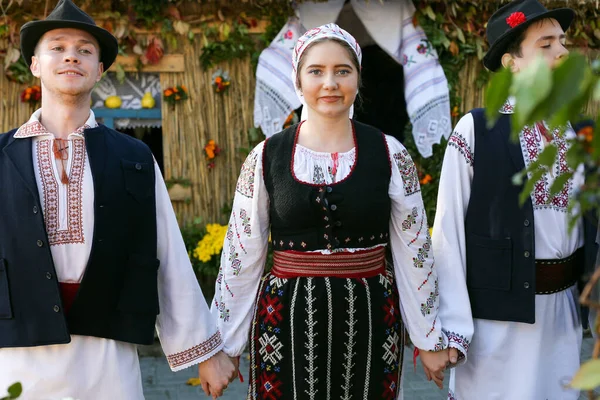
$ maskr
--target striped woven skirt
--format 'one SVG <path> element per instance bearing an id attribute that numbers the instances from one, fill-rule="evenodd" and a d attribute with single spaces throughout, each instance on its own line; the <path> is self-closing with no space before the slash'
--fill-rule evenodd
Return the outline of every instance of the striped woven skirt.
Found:
<path id="1" fill-rule="evenodd" d="M 247 399 L 274 400 L 325 400 L 334 399 L 351 400 L 396 399 L 402 366 L 403 330 L 399 309 L 398 293 L 391 270 L 386 269 L 384 247 L 353 253 L 336 253 L 327 255 L 297 252 L 275 252 L 273 270 L 262 279 L 257 297 L 250 336 L 250 379 Z"/>

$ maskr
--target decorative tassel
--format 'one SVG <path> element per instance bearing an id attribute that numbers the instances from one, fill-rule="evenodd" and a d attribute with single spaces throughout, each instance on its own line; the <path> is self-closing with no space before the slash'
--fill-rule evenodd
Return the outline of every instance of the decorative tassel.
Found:
<path id="1" fill-rule="evenodd" d="M 65 170 L 65 167 L 63 163 L 63 167 L 61 177 L 61 182 L 66 185 L 70 182 L 69 181 L 67 174 Z"/>
<path id="2" fill-rule="evenodd" d="M 53 146 L 54 155 L 57 160 L 61 160 L 62 171 L 61 172 L 61 182 L 66 185 L 69 181 L 68 176 L 66 170 L 66 161 L 68 158 L 68 140 L 59 139 L 55 139 Z"/>
<path id="3" fill-rule="evenodd" d="M 416 372 L 417 362 L 417 358 L 419 355 L 419 349 L 415 347 L 414 349 L 413 356 L 413 363 L 415 374 Z"/>
<path id="4" fill-rule="evenodd" d="M 244 379 L 242 374 L 239 370 L 239 362 L 240 358 L 238 355 L 237 359 L 238 357 L 238 377 L 241 383 L 244 383 Z"/>

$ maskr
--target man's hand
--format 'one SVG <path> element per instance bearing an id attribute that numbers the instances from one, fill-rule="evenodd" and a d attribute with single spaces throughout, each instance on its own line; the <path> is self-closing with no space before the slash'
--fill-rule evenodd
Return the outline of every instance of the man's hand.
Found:
<path id="1" fill-rule="evenodd" d="M 433 380 L 440 389 L 443 389 L 444 371 L 449 361 L 449 353 L 448 349 L 436 352 L 431 351 L 419 350 L 419 354 L 423 365 L 424 371 L 428 381 Z"/>
<path id="2" fill-rule="evenodd" d="M 216 399 L 222 395 L 229 383 L 237 377 L 237 368 L 228 356 L 220 350 L 216 355 L 205 361 L 199 364 L 198 368 L 199 372 L 199 377 L 203 389 L 206 395 Z"/>
<path id="3" fill-rule="evenodd" d="M 449 367 L 451 368 L 455 366 L 458 361 L 459 355 L 459 351 L 455 348 L 450 348 L 448 349 L 449 363 L 450 363 Z"/>

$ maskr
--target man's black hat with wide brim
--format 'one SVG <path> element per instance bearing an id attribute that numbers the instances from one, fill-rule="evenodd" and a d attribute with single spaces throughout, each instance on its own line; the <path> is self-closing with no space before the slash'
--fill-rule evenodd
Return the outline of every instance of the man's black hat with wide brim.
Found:
<path id="1" fill-rule="evenodd" d="M 47 32 L 51 30 L 65 28 L 72 28 L 86 31 L 96 38 L 100 47 L 100 60 L 103 64 L 104 70 L 108 70 L 116 58 L 118 50 L 118 45 L 117 40 L 109 31 L 97 26 L 92 18 L 80 9 L 70 0 L 60 0 L 53 11 L 43 20 L 28 22 L 22 26 L 20 32 L 21 52 L 28 66 L 31 65 L 31 59 L 34 54 L 35 48 L 41 37 Z"/>
<path id="2" fill-rule="evenodd" d="M 510 44 L 514 40 L 532 24 L 533 22 L 548 18 L 556 19 L 564 31 L 568 29 L 573 20 L 575 13 L 571 8 L 563 8 L 548 10 L 538 0 L 515 0 L 497 10 L 488 21 L 486 33 L 487 39 L 490 47 L 483 60 L 485 67 L 492 71 L 498 70 L 501 65 L 501 59 Z"/>

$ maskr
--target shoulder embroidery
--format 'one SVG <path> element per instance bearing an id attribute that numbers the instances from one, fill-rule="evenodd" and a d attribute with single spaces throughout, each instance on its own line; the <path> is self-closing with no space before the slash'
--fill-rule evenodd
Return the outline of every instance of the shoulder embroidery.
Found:
<path id="1" fill-rule="evenodd" d="M 254 189 L 255 171 L 258 157 L 258 153 L 254 150 L 252 150 L 246 159 L 242 166 L 239 178 L 236 187 L 236 191 L 242 195 L 249 198 L 253 198 Z"/>
<path id="2" fill-rule="evenodd" d="M 393 155 L 393 159 L 402 177 L 405 195 L 408 196 L 420 192 L 420 188 L 418 176 L 416 167 L 409 154 L 406 149 L 401 149 L 403 150 Z"/>
<path id="3" fill-rule="evenodd" d="M 463 156 L 465 160 L 468 165 L 473 166 L 474 162 L 474 155 L 465 137 L 456 131 L 454 131 L 450 137 L 447 145 L 456 148 Z"/>

